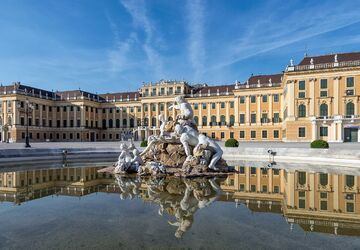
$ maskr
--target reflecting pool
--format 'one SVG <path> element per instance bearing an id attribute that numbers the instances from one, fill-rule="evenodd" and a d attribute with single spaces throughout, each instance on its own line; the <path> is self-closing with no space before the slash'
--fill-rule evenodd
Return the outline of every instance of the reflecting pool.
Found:
<path id="1" fill-rule="evenodd" d="M 260 167 L 253 165 L 236 167 L 236 173 L 224 178 L 197 178 L 191 179 L 146 177 L 148 178 L 114 176 L 110 174 L 97 172 L 102 166 L 95 164 L 79 167 L 64 167 L 20 168 L 8 169 L 0 174 L 0 249 L 137 249 L 141 248 L 162 249 L 275 249 L 284 248 L 301 249 L 305 248 L 340 249 L 360 249 L 360 175 L 355 171 L 320 171 L 315 168 L 284 168 L 280 166 Z"/>

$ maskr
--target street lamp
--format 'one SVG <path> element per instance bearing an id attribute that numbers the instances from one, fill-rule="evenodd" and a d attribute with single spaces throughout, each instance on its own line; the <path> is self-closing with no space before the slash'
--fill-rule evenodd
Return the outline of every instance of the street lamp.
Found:
<path id="1" fill-rule="evenodd" d="M 26 128 L 25 143 L 25 147 L 27 148 L 31 147 L 30 143 L 29 142 L 29 129 L 28 131 L 29 123 L 29 112 L 30 112 L 32 108 L 33 110 L 33 105 L 30 103 L 28 99 L 26 99 L 25 104 L 25 112 L 26 118 L 25 116 L 26 124 Z M 18 107 L 21 107 L 21 104 L 19 103 Z"/>

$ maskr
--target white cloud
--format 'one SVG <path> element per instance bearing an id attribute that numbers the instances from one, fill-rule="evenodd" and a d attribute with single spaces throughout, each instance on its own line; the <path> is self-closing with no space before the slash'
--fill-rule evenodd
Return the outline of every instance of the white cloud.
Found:
<path id="1" fill-rule="evenodd" d="M 200 80 L 204 72 L 205 66 L 204 67 L 205 59 L 205 55 L 204 32 L 204 24 L 205 20 L 204 11 L 204 1 L 196 0 L 188 0 L 186 5 L 187 13 L 187 28 L 189 33 L 188 46 L 188 54 L 192 68 L 194 69 L 194 78 L 196 81 Z"/>

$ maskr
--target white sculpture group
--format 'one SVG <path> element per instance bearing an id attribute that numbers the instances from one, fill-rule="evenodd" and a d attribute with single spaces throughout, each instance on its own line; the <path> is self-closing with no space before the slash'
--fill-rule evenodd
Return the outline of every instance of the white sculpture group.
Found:
<path id="1" fill-rule="evenodd" d="M 175 98 L 176 104 L 169 107 L 170 110 L 174 109 L 180 111 L 180 114 L 176 116 L 176 121 L 166 121 L 163 115 L 159 115 L 159 119 L 162 123 L 160 127 L 160 135 L 156 136 L 150 136 L 148 139 L 148 145 L 140 155 L 139 152 L 131 142 L 130 147 L 123 143 L 120 147 L 121 151 L 118 161 L 116 164 L 115 173 L 134 173 L 132 172 L 142 173 L 147 171 L 154 174 L 159 173 L 166 173 L 166 166 L 164 166 L 158 162 L 154 161 L 148 162 L 144 167 L 144 163 L 143 157 L 147 154 L 151 154 L 155 144 L 159 143 L 174 144 L 182 144 L 186 155 L 186 159 L 182 166 L 185 167 L 188 165 L 205 165 L 209 169 L 216 171 L 220 170 L 216 165 L 221 158 L 223 154 L 221 147 L 212 139 L 203 134 L 200 134 L 194 120 L 194 114 L 191 106 L 182 95 Z"/>

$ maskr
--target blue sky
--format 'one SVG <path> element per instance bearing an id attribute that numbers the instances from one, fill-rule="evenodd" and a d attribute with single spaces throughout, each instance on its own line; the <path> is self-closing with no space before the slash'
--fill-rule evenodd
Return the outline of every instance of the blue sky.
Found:
<path id="1" fill-rule="evenodd" d="M 225 84 L 233 83 L 235 80 L 244 81 L 252 74 L 264 74 L 281 72 L 292 58 L 298 63 L 306 52 L 310 55 L 341 52 L 360 51 L 360 1 L 276 1 L 162 0 L 63 0 L 59 1 L 45 0 L 0 0 L 0 82 L 5 85 L 17 81 L 50 90 L 81 89 L 99 93 L 135 90 L 144 82 L 155 82 L 161 79 L 171 79 L 186 80 L 192 83 Z"/>

